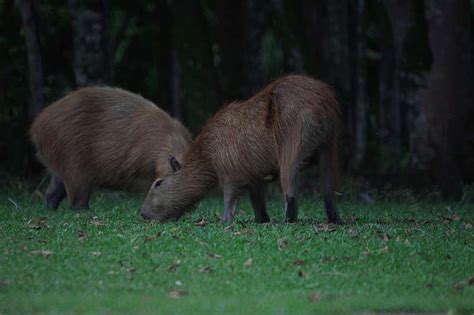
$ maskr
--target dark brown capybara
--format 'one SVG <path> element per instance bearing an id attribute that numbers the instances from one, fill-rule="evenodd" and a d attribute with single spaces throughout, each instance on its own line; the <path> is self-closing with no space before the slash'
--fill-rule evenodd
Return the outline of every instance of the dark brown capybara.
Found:
<path id="1" fill-rule="evenodd" d="M 85 87 L 72 92 L 44 109 L 36 118 L 31 127 L 31 139 L 36 147 L 39 158 L 51 173 L 52 177 L 46 196 L 47 205 L 55 209 L 67 194 L 72 209 L 88 208 L 90 196 L 94 186 L 116 189 L 146 191 L 156 178 L 164 176 L 171 171 L 169 158 L 173 157 L 171 162 L 175 163 L 189 147 L 192 141 L 189 131 L 178 121 L 172 118 L 154 104 L 140 96 L 118 88 L 108 87 Z"/>
<path id="2" fill-rule="evenodd" d="M 297 218 L 296 181 L 299 169 L 308 161 L 318 154 L 322 178 L 322 189 L 324 196 L 324 204 L 329 222 L 338 224 L 342 223 L 334 202 L 334 193 L 337 183 L 338 133 L 341 128 L 340 107 L 330 87 L 322 82 L 304 75 L 289 75 L 276 80 L 247 101 L 231 103 L 219 110 L 207 123 L 189 149 L 183 156 L 180 164 L 174 167 L 176 171 L 163 178 L 158 179 L 152 184 L 141 210 L 141 215 L 146 219 L 161 221 L 178 218 L 218 184 L 222 186 L 224 194 L 224 213 L 222 219 L 225 223 L 233 220 L 238 199 L 244 190 L 249 190 L 256 222 L 268 222 L 264 196 L 265 178 L 279 175 L 285 200 L 286 222 L 295 222 Z"/>

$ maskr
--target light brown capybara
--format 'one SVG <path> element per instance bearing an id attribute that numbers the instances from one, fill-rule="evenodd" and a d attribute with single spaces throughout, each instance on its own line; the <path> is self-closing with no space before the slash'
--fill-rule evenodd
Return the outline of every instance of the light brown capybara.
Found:
<path id="1" fill-rule="evenodd" d="M 72 209 L 88 208 L 92 190 L 94 186 L 116 189 L 146 191 L 156 178 L 164 176 L 170 171 L 170 161 L 173 166 L 191 144 L 192 138 L 188 130 L 181 124 L 151 102 L 140 96 L 119 88 L 107 87 L 85 87 L 72 92 L 44 109 L 36 118 L 31 127 L 31 138 L 37 150 L 38 157 L 51 173 L 52 177 L 46 196 L 47 205 L 55 209 L 67 194 Z"/>
<path id="2" fill-rule="evenodd" d="M 338 176 L 337 168 L 338 154 L 337 138 L 342 126 L 339 104 L 329 86 L 322 82 L 304 75 L 289 75 L 276 80 L 253 97 L 243 102 L 234 102 L 222 108 L 209 120 L 173 172 L 166 177 L 157 179 L 152 185 L 144 202 L 141 211 L 142 218 L 161 221 L 178 218 L 217 185 L 222 186 L 224 194 L 224 213 L 222 218 L 225 223 L 233 220 L 238 199 L 244 190 L 249 190 L 256 222 L 269 222 L 264 199 L 264 187 L 266 178 L 279 175 L 281 185 L 285 198 L 286 222 L 293 222 L 297 220 L 296 182 L 298 171 L 309 161 L 318 154 L 322 178 L 322 189 L 324 196 L 324 204 L 329 223 L 342 223 L 334 202 L 334 192 L 336 188 Z"/>

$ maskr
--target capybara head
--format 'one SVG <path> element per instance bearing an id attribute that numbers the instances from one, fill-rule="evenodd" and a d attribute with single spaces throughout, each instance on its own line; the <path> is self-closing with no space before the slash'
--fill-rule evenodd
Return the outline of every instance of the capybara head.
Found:
<path id="1" fill-rule="evenodd" d="M 177 219 L 184 214 L 188 208 L 185 192 L 180 190 L 178 185 L 179 175 L 181 169 L 181 165 L 174 156 L 168 159 L 172 172 L 167 176 L 155 180 L 151 186 L 145 199 L 141 209 L 141 216 L 146 220 L 153 220 L 161 222 Z"/>

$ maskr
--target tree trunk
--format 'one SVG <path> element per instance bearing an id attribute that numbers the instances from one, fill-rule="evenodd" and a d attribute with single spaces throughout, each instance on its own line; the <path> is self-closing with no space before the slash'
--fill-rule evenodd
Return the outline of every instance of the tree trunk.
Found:
<path id="1" fill-rule="evenodd" d="M 387 165 L 390 173 L 396 173 L 400 170 L 402 149 L 402 127 L 406 122 L 406 117 L 401 113 L 407 113 L 407 110 L 415 106 L 415 104 L 409 104 L 414 99 L 409 97 L 409 91 L 414 89 L 414 84 L 411 78 L 414 74 L 409 71 L 407 62 L 408 62 L 407 38 L 410 31 L 416 26 L 415 3 L 409 0 L 385 0 L 384 3 L 388 18 L 386 27 L 386 31 L 382 39 L 383 44 L 380 71 L 379 97 L 380 109 L 380 126 L 379 133 L 381 141 L 387 155 Z"/>
<path id="2" fill-rule="evenodd" d="M 264 75 L 262 67 L 261 53 L 262 47 L 262 39 L 264 31 L 265 21 L 265 4 L 263 1 L 255 0 L 246 0 L 244 3 L 244 18 L 242 28 L 244 36 L 243 66 L 244 76 L 243 89 L 242 93 L 244 98 L 250 97 L 262 88 L 264 84 Z"/>
<path id="3" fill-rule="evenodd" d="M 472 57 L 470 47 L 470 24 L 469 1 L 465 0 L 448 1 L 440 0 L 425 1 L 425 9 L 427 22 L 429 29 L 429 38 L 433 59 L 433 64 L 427 80 L 427 87 L 423 94 L 422 105 L 427 117 L 429 136 L 435 153 L 434 164 L 434 176 L 445 197 L 460 197 L 462 193 L 462 181 L 459 155 L 465 131 L 465 118 L 473 102 L 472 77 Z"/>
<path id="4" fill-rule="evenodd" d="M 309 32 L 303 32 L 304 26 L 299 22 L 303 20 L 303 14 L 305 13 L 311 16 L 312 14 L 308 12 L 313 1 L 309 1 L 308 6 L 305 5 L 304 1 L 301 3 L 289 0 L 271 0 L 271 7 L 273 22 L 273 29 L 277 38 L 278 38 L 277 42 L 283 54 L 283 59 L 281 73 L 303 73 L 304 65 L 301 43 L 303 42 L 307 43 L 320 42 L 312 38 L 312 41 L 308 41 L 303 37 L 309 35 Z M 306 10 L 302 9 L 306 6 Z"/>
<path id="5" fill-rule="evenodd" d="M 220 51 L 220 69 L 225 100 L 227 101 L 241 98 L 242 96 L 240 85 L 244 81 L 243 68 L 243 60 L 242 55 L 244 52 L 244 39 L 241 27 L 244 13 L 243 1 L 217 1 L 217 15 L 218 19 L 217 34 Z"/>
<path id="6" fill-rule="evenodd" d="M 74 34 L 74 47 L 75 51 L 74 58 L 74 68 L 76 83 L 79 86 L 83 86 L 107 83 L 111 81 L 111 63 L 110 40 L 108 32 L 107 9 L 107 2 L 104 0 L 99 1 L 87 0 L 68 0 L 69 9 L 72 17 Z"/>
<path id="7" fill-rule="evenodd" d="M 175 20 L 174 11 L 171 3 L 165 0 L 159 0 L 157 7 L 157 17 L 159 22 L 158 43 L 158 63 L 159 99 L 159 105 L 167 109 L 172 116 L 180 120 L 183 120 L 183 109 L 181 93 L 181 75 L 177 49 L 175 41 L 175 34 L 174 30 Z"/>
<path id="8" fill-rule="evenodd" d="M 378 131 L 381 149 L 384 154 L 382 158 L 385 169 L 391 175 L 401 175 L 401 171 L 412 178 L 416 178 L 416 184 L 427 184 L 430 180 L 426 173 L 429 171 L 433 153 L 428 141 L 428 129 L 426 114 L 421 106 L 421 92 L 426 83 L 425 72 L 431 68 L 431 58 L 428 41 L 428 37 L 425 23 L 423 3 L 405 0 L 384 0 L 384 13 L 381 17 L 382 30 L 380 37 L 382 47 L 381 52 L 379 79 L 379 93 L 380 125 Z M 409 150 L 409 158 L 408 163 L 404 164 L 402 154 Z"/>
<path id="9" fill-rule="evenodd" d="M 45 99 L 44 98 L 44 83 L 42 58 L 39 34 L 39 10 L 37 1 L 21 0 L 17 0 L 16 4 L 20 12 L 22 20 L 25 36 L 25 41 L 28 58 L 29 77 L 30 103 L 28 113 L 29 119 L 32 120 L 43 107 Z"/>
<path id="10" fill-rule="evenodd" d="M 222 87 L 216 62 L 215 61 L 214 43 L 215 43 L 211 34 L 211 30 L 210 23 L 205 15 L 203 6 L 201 4 L 197 10 L 198 23 L 200 23 L 204 34 L 204 43 L 206 50 L 206 54 L 208 59 L 207 63 L 210 68 L 210 75 L 212 83 L 214 87 L 214 94 L 216 99 L 216 103 L 219 107 L 223 101 Z"/>
<path id="11" fill-rule="evenodd" d="M 351 14 L 353 26 L 351 30 L 355 32 L 352 37 L 351 45 L 354 51 L 352 65 L 352 92 L 354 103 L 354 110 L 352 113 L 352 142 L 353 154 L 352 169 L 359 170 L 365 159 L 367 148 L 368 109 L 367 70 L 367 24 L 365 0 L 350 1 Z"/>
<path id="12" fill-rule="evenodd" d="M 335 56 L 329 56 L 329 51 L 332 47 L 328 41 L 329 37 L 339 35 L 342 33 L 336 31 L 339 29 L 331 29 L 331 24 L 327 22 L 336 16 L 341 17 L 341 15 L 339 14 L 334 15 L 334 11 L 328 12 L 327 18 L 323 19 L 323 11 L 325 3 L 321 1 L 304 0 L 301 3 L 300 11 L 301 9 L 302 20 L 305 30 L 304 44 L 307 52 L 306 55 L 306 65 L 309 73 L 315 74 L 326 80 L 331 84 L 336 84 L 336 80 L 328 77 L 329 72 L 326 66 L 325 68 L 326 63 L 332 61 L 338 61 L 329 59 Z M 331 35 L 325 36 L 326 32 L 331 32 Z"/>
<path id="13" fill-rule="evenodd" d="M 218 29 L 218 35 L 222 59 L 221 65 L 224 91 L 228 100 L 246 98 L 250 96 L 263 86 L 263 72 L 261 66 L 261 44 L 263 32 L 264 18 L 263 2 L 254 0 L 246 0 L 244 1 L 218 1 L 217 6 L 218 18 L 219 22 Z"/>

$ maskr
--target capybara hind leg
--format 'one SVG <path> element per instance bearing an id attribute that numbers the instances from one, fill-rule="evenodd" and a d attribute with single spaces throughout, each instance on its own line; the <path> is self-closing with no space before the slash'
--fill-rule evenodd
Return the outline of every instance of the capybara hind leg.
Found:
<path id="1" fill-rule="evenodd" d="M 60 203 L 66 196 L 66 190 L 62 179 L 56 175 L 52 175 L 52 177 L 48 188 L 46 194 L 46 200 L 47 206 L 51 208 L 56 209 Z"/>
<path id="2" fill-rule="evenodd" d="M 336 189 L 337 185 L 338 172 L 337 167 L 337 148 L 335 148 L 335 144 L 330 144 L 332 145 L 325 146 L 320 149 L 320 172 L 322 177 L 321 180 L 321 189 L 323 193 L 324 205 L 329 223 L 339 224 L 343 224 L 343 222 L 339 215 L 338 211 L 335 204 L 335 195 L 334 190 Z"/>
<path id="3" fill-rule="evenodd" d="M 66 187 L 68 194 L 70 205 L 70 207 L 77 210 L 82 209 L 89 209 L 89 200 L 91 195 L 92 189 L 92 187 L 88 185 L 85 185 L 77 187 L 69 187 L 66 181 Z"/>
<path id="4" fill-rule="evenodd" d="M 297 213 L 298 211 L 296 195 L 296 188 L 297 162 L 293 161 L 288 163 L 284 163 L 280 168 L 280 178 L 282 190 L 284 195 L 286 222 L 293 223 L 297 221 Z"/>
<path id="5" fill-rule="evenodd" d="M 230 184 L 224 184 L 223 186 L 224 198 L 224 212 L 222 218 L 222 222 L 225 223 L 230 223 L 232 222 L 235 215 L 236 209 L 241 192 L 240 189 L 236 188 L 234 185 Z"/>
<path id="6" fill-rule="evenodd" d="M 256 187 L 251 189 L 250 194 L 250 198 L 252 206 L 254 211 L 255 217 L 255 222 L 258 223 L 266 223 L 270 222 L 270 219 L 266 211 L 265 197 L 264 188 L 262 187 Z"/>

